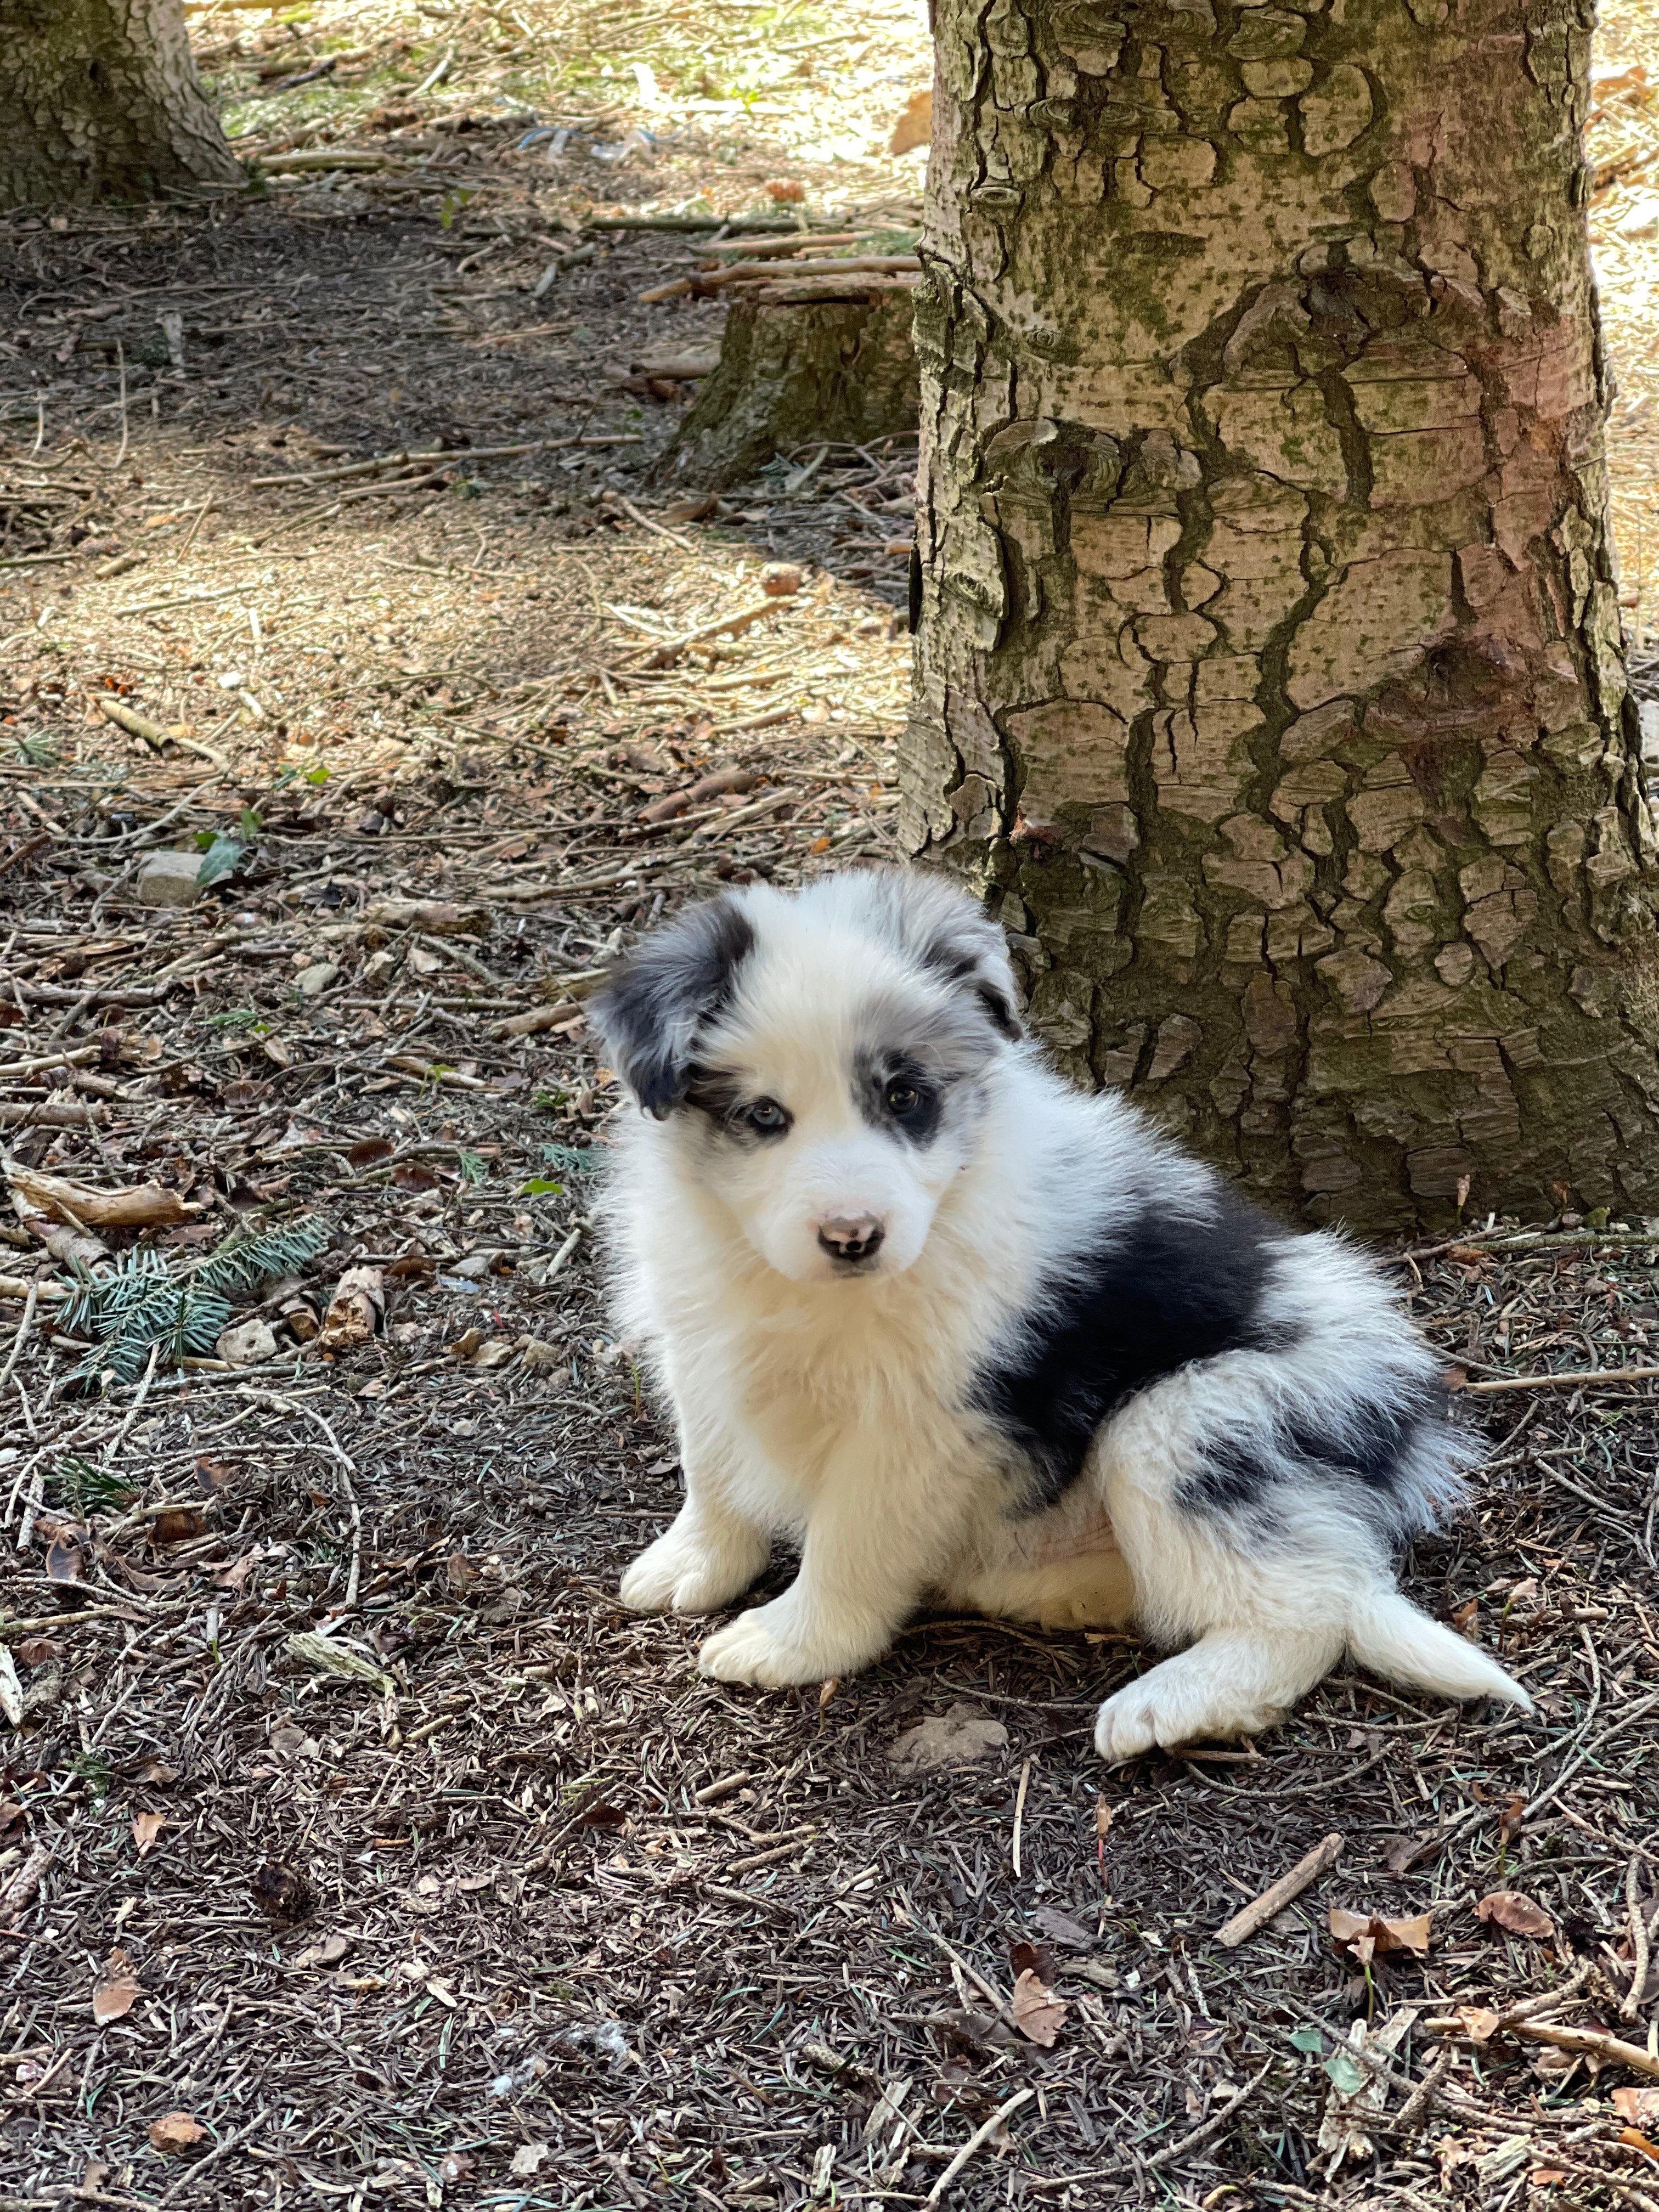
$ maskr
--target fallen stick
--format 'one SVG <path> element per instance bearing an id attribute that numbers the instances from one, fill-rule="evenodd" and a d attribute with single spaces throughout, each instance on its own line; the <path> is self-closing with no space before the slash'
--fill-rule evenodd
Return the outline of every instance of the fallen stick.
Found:
<path id="1" fill-rule="evenodd" d="M 581 1010 L 575 1000 L 565 1000 L 506 1018 L 491 1024 L 490 1036 L 501 1040 L 538 1034 L 558 1027 L 580 1017 Z"/>
<path id="2" fill-rule="evenodd" d="M 0 1129 L 17 1127 L 64 1130 L 87 1130 L 108 1127 L 107 1112 L 100 1107 L 42 1101 L 39 1103 L 0 1102 Z"/>
<path id="3" fill-rule="evenodd" d="M 1220 2131 L 1263 2082 L 1275 2061 L 1270 2058 L 1222 2107 L 1182 2138 L 1144 2161 L 1148 2171 L 1158 2171 L 1204 2144 Z"/>
<path id="4" fill-rule="evenodd" d="M 1027 2087 L 1009 2098 L 981 2125 L 955 2154 L 933 2185 L 923 2203 L 928 2207 L 939 2204 L 950 2184 L 1006 2121 L 1037 2094 L 1034 2087 Z"/>
<path id="5" fill-rule="evenodd" d="M 777 612 L 788 603 L 782 598 L 768 598 L 747 609 L 702 627 L 678 639 L 664 641 L 646 655 L 638 665 L 644 669 L 667 666 L 686 650 L 726 634 L 740 635 L 768 614 Z"/>
<path id="6" fill-rule="evenodd" d="M 1584 1386 L 1598 1386 L 1659 1380 L 1659 1365 L 1613 1370 L 1581 1370 L 1561 1373 L 1545 1373 L 1502 1378 L 1482 1382 L 1465 1383 L 1459 1395 L 1491 1395 L 1520 1390 Z"/>
<path id="7" fill-rule="evenodd" d="M 1463 2008 L 1456 2016 L 1428 2019 L 1423 2025 L 1431 2033 L 1463 2037 L 1480 2045 L 1503 2033 L 1539 2042 L 1581 2056 L 1597 2057 L 1603 2063 L 1619 2063 L 1652 2080 L 1659 2081 L 1659 2057 L 1643 2047 L 1602 2030 L 1555 2026 L 1528 2019 L 1498 2014 L 1489 2028 L 1476 2008 Z"/>
<path id="8" fill-rule="evenodd" d="M 229 765 L 223 755 L 211 746 L 179 729 L 164 728 L 131 708 L 99 693 L 90 694 L 96 707 L 107 720 L 141 739 L 159 753 L 169 744 L 176 744 L 204 758 L 223 772 L 229 773 Z"/>
<path id="9" fill-rule="evenodd" d="M 0 858 L 0 874 L 3 874 L 52 843 L 53 832 L 42 830 L 35 833 Z"/>
<path id="10" fill-rule="evenodd" d="M 60 1068 L 71 1068 L 86 1065 L 101 1057 L 101 1048 L 97 1044 L 75 1048 L 27 1060 L 0 1065 L 0 1079 L 22 1080 L 36 1074 L 46 1074 Z"/>
<path id="11" fill-rule="evenodd" d="M 1344 1849 L 1345 1838 L 1341 1832 L 1333 1832 L 1273 1884 L 1228 1920 L 1218 1932 L 1217 1941 L 1225 1948 L 1234 1948 L 1250 1937 L 1333 1864 Z"/>
<path id="12" fill-rule="evenodd" d="M 36 1300 L 54 1303 L 67 1299 L 73 1293 L 58 1285 L 0 1274 L 0 1298 L 27 1301 L 32 1294 Z M 7 1375 L 0 1375 L 0 1383 L 7 1380 Z"/>

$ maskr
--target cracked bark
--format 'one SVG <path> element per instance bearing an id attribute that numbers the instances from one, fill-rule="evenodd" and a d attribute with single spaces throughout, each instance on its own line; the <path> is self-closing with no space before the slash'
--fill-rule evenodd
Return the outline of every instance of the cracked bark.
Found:
<path id="1" fill-rule="evenodd" d="M 1305 0 L 1288 6 L 939 0 L 926 283 L 916 315 L 922 394 L 916 690 L 904 758 L 906 842 L 982 888 L 1025 962 L 1034 1025 L 1079 1079 L 1127 1087 L 1174 1129 L 1273 1201 L 1382 1229 L 1457 1202 L 1537 1212 L 1565 1202 L 1659 1213 L 1659 954 L 1653 926 L 1653 836 L 1625 680 L 1600 432 L 1607 395 L 1583 223 L 1589 7 L 1540 0 Z"/>
<path id="2" fill-rule="evenodd" d="M 0 0 L 0 207 L 143 198 L 204 185 L 240 185 L 243 174 L 199 83 L 187 39 L 180 0 Z"/>

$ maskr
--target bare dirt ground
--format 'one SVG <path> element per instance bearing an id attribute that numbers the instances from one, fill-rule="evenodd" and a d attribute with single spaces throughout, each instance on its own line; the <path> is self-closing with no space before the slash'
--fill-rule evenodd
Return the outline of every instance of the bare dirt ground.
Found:
<path id="1" fill-rule="evenodd" d="M 691 1629 L 619 1613 L 617 1571 L 673 1508 L 674 1447 L 606 1324 L 592 1261 L 591 1178 L 616 1096 L 580 1013 L 596 969 L 660 911 L 718 884 L 889 852 L 909 486 L 904 448 L 796 455 L 699 519 L 648 481 L 690 382 L 635 367 L 715 337 L 717 301 L 637 300 L 692 264 L 692 233 L 615 228 L 619 216 L 761 216 L 884 233 L 915 222 L 921 156 L 885 154 L 891 121 L 927 74 L 924 27 L 909 9 L 350 5 L 220 5 L 194 11 L 198 51 L 264 191 L 133 214 L 22 215 L 0 240 L 0 1134 L 15 1200 L 0 1247 L 0 2207 L 837 2206 L 1659 2206 L 1655 1385 L 1565 1379 L 1657 1366 L 1659 1223 L 1474 1230 L 1395 1260 L 1491 1449 L 1471 1515 L 1411 1563 L 1415 1594 L 1498 1649 L 1540 1700 L 1535 1721 L 1426 1707 L 1339 1677 L 1270 1740 L 1102 1772 L 1088 1748 L 1093 1704 L 1146 1662 L 1133 1642 L 927 1619 L 870 1674 L 816 1693 L 763 1697 L 700 1681 Z M 1651 21 L 1626 8 L 1607 31 L 1596 221 L 1621 399 L 1614 485 L 1633 628 L 1646 622 L 1648 177 L 1659 155 Z M 137 900 L 150 850 L 210 854 L 211 887 L 179 910 Z M 1235 1948 L 1220 1925 L 1333 1834 L 1322 1872 Z M 136 1188 L 150 1226 L 102 1225 L 95 1201 Z M 115 1309 L 143 1295 L 183 1333 L 162 1343 Z M 216 1307 L 210 1256 L 234 1237 L 246 1262 Z"/>

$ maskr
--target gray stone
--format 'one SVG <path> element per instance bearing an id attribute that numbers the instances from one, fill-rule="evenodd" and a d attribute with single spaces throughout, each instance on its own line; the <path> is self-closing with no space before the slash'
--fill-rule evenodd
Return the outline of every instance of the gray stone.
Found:
<path id="1" fill-rule="evenodd" d="M 136 893 L 140 904 L 161 908 L 183 908 L 193 903 L 198 894 L 198 876 L 203 857 L 197 852 L 160 851 L 148 856 L 137 878 Z"/>

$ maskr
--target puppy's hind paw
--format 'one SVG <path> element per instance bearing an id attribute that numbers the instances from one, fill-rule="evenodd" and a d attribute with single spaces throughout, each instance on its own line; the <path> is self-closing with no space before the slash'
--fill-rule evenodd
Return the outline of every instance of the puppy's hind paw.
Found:
<path id="1" fill-rule="evenodd" d="M 622 1577 L 618 1595 L 624 1605 L 635 1612 L 700 1614 L 720 1610 L 748 1589 L 767 1564 L 769 1548 L 763 1537 L 748 1531 L 720 1540 L 677 1522 L 634 1561 Z"/>
<path id="2" fill-rule="evenodd" d="M 1097 1754 L 1109 1763 L 1124 1763 L 1156 1747 L 1169 1748 L 1199 1741 L 1252 1735 L 1273 1726 L 1282 1717 L 1284 1706 L 1255 1698 L 1241 1698 L 1206 1676 L 1207 1670 L 1183 1665 L 1186 1655 L 1164 1662 L 1108 1699 L 1098 1709 L 1094 1742 Z"/>

